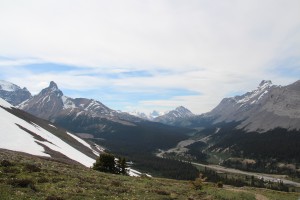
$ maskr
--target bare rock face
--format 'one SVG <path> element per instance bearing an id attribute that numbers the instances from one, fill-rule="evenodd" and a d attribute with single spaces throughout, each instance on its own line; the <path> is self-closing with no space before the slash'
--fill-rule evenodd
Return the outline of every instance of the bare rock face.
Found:
<path id="1" fill-rule="evenodd" d="M 290 85 L 283 87 L 273 87 L 270 91 L 268 95 L 262 100 L 261 104 L 253 114 L 243 122 L 241 126 L 245 126 L 246 130 L 252 131 L 255 130 L 259 130 L 264 131 L 273 129 L 279 127 L 291 130 L 295 129 L 300 130 L 300 80 Z"/>
<path id="2" fill-rule="evenodd" d="M 242 123 L 236 128 L 242 128 L 248 131 L 253 131 L 264 132 L 279 127 L 291 130 L 295 129 L 300 130 L 300 80 L 294 83 L 283 87 L 272 85 L 271 81 L 262 81 L 257 89 L 240 96 L 223 99 L 218 106 L 206 115 L 215 119 L 215 123 L 221 122 L 242 121 Z"/>
<path id="3" fill-rule="evenodd" d="M 0 98 L 4 99 L 5 100 L 11 104 L 15 106 L 31 98 L 31 93 L 24 87 L 23 89 L 16 85 L 9 82 L 0 80 Z"/>
<path id="4" fill-rule="evenodd" d="M 63 108 L 63 102 L 62 100 L 63 94 L 58 88 L 56 84 L 52 80 L 48 88 L 44 88 L 41 92 L 19 106 L 19 108 L 36 116 L 43 119 L 52 120 Z"/>

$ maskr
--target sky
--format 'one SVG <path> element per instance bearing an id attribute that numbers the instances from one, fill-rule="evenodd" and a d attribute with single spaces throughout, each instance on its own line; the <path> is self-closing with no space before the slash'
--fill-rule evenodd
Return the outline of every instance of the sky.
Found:
<path id="1" fill-rule="evenodd" d="M 48 86 L 50 81 L 55 81 L 66 96 L 92 98 L 100 101 L 115 110 L 149 112 L 153 110 L 166 111 L 182 105 L 199 115 L 214 108 L 223 98 L 241 94 L 255 89 L 262 80 L 271 80 L 276 85 L 286 85 L 300 79 L 300 0 L 171 0 L 106 0 L 0 0 L 0 79 L 12 82 L 27 89 L 35 95 L 42 89 Z"/>

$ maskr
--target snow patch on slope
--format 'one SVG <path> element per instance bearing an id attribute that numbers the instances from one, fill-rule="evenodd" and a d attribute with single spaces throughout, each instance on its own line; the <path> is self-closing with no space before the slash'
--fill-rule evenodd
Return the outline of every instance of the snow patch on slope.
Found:
<path id="1" fill-rule="evenodd" d="M 9 103 L 1 98 L 0 99 L 0 106 L 2 106 L 8 108 L 15 107 Z"/>
<path id="2" fill-rule="evenodd" d="M 76 108 L 76 105 L 68 98 L 70 97 L 63 96 L 61 97 L 63 102 L 64 108 L 65 109 L 72 108 Z"/>
<path id="3" fill-rule="evenodd" d="M 246 95 L 245 96 L 245 97 L 241 99 L 236 101 L 238 103 L 236 104 L 241 104 L 240 107 L 241 107 L 247 103 L 251 101 L 250 105 L 251 104 L 257 103 L 264 95 L 268 93 L 268 89 L 272 86 L 272 82 L 270 81 L 262 81 L 259 86 L 256 90 L 254 90 Z M 235 96 L 234 100 L 236 98 Z"/>
<path id="4" fill-rule="evenodd" d="M 95 160 L 87 156 L 66 143 L 62 140 L 51 133 L 47 131 L 41 127 L 35 124 L 31 124 L 22 119 L 21 119 L 1 108 L 0 109 L 0 130 L 4 130 L 0 132 L 0 148 L 23 152 L 35 155 L 50 157 L 47 153 L 46 155 L 44 148 L 36 143 L 38 142 L 46 146 L 55 151 L 57 151 L 74 160 L 88 167 L 92 166 Z M 40 141 L 24 130 L 19 127 L 20 126 L 30 131 L 44 139 L 44 141 Z M 4 101 L 5 100 L 0 99 L 0 106 L 11 107 L 11 105 Z"/>
<path id="5" fill-rule="evenodd" d="M 101 155 L 98 153 L 98 152 L 91 148 L 91 146 L 85 141 L 77 136 L 75 136 L 75 135 L 68 132 L 66 132 L 67 134 L 82 144 L 90 149 L 91 149 L 92 152 L 97 156 Z"/>

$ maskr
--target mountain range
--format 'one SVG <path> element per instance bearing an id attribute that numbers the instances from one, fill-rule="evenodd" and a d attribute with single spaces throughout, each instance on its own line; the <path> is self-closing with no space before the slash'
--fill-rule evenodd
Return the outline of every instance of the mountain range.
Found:
<path id="1" fill-rule="evenodd" d="M 194 116 L 194 115 L 191 111 L 181 105 L 173 110 L 165 112 L 160 112 L 155 110 L 148 114 L 146 114 L 142 112 L 134 111 L 135 112 L 130 112 L 129 114 L 151 121 L 158 122 L 169 125 L 176 125 L 175 122 L 187 118 Z"/>
<path id="2" fill-rule="evenodd" d="M 160 112 L 155 110 L 151 112 L 147 114 L 147 113 L 137 111 L 127 112 L 130 114 L 140 118 L 152 121 L 156 118 L 165 114 L 167 113 L 165 112 Z"/>
<path id="3" fill-rule="evenodd" d="M 80 98 L 71 98 L 64 95 L 62 91 L 58 88 L 57 84 L 52 81 L 47 88 L 44 89 L 39 93 L 26 100 L 16 107 L 20 109 L 42 119 L 49 121 L 56 126 L 61 127 L 76 134 L 77 135 L 104 147 L 107 150 L 117 155 L 124 156 L 129 160 L 133 161 L 139 169 L 150 174 L 168 177 L 184 177 L 179 174 L 188 174 L 182 171 L 187 171 L 190 167 L 175 170 L 171 174 L 167 167 L 171 165 L 176 166 L 173 162 L 155 157 L 154 152 L 158 149 L 165 149 L 170 148 L 182 140 L 187 139 L 189 133 L 194 130 L 187 128 L 180 128 L 146 120 L 129 114 L 125 112 L 117 111 L 109 108 L 100 102 L 92 99 Z M 167 166 L 159 171 L 153 170 L 158 162 L 162 163 Z"/>
<path id="4" fill-rule="evenodd" d="M 199 115 L 189 117 L 175 122 L 177 126 L 186 127 L 198 130 L 189 140 L 183 141 L 174 148 L 168 150 L 165 156 L 169 154 L 198 160 L 204 162 L 211 162 L 245 170 L 250 170 L 259 172 L 291 174 L 298 177 L 299 169 L 296 164 L 300 162 L 300 80 L 286 86 L 281 86 L 273 85 L 271 81 L 262 81 L 256 89 L 239 96 L 225 98 L 210 112 Z"/>
<path id="5" fill-rule="evenodd" d="M 41 92 L 25 101 L 17 107 L 23 110 L 43 119 L 46 119 L 55 122 L 58 117 L 66 116 L 73 117 L 73 120 L 77 120 L 75 119 L 82 116 L 91 117 L 100 117 L 107 120 L 123 124 L 132 125 L 130 121 L 140 121 L 142 120 L 126 113 L 116 111 L 109 108 L 104 105 L 100 102 L 92 99 L 80 98 L 75 98 L 75 99 L 65 96 L 62 91 L 58 88 L 57 84 L 51 81 L 49 87 L 45 88 Z"/>
<path id="6" fill-rule="evenodd" d="M 139 164 L 140 169 L 151 170 L 158 161 L 154 156 L 158 149 L 176 155 L 171 149 L 175 147 L 177 152 L 185 157 L 206 162 L 213 152 L 220 154 L 222 158 L 218 159 L 218 163 L 229 163 L 233 156 L 243 159 L 253 159 L 255 163 L 265 163 L 261 166 L 255 165 L 254 169 L 271 169 L 271 167 L 261 167 L 268 165 L 270 158 L 277 163 L 282 162 L 292 163 L 299 162 L 300 130 L 300 81 L 284 86 L 273 85 L 271 81 L 262 81 L 257 88 L 242 95 L 225 98 L 211 111 L 197 116 L 183 106 L 165 113 L 154 112 L 149 115 L 137 112 L 129 113 L 113 110 L 96 100 L 83 98 L 72 98 L 65 96 L 54 81 L 37 95 L 31 96 L 29 92 L 26 98 L 16 97 L 20 103 L 16 107 L 39 118 L 50 121 L 55 126 L 62 127 L 101 146 L 117 154 L 125 156 Z M 28 91 L 13 84 L 1 81 L 1 90 L 11 93 L 0 93 L 0 97 L 8 101 L 19 95 L 20 90 Z"/>

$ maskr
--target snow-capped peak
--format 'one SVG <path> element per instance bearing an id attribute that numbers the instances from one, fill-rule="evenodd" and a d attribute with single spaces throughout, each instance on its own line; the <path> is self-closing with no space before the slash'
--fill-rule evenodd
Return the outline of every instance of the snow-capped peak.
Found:
<path id="1" fill-rule="evenodd" d="M 268 91 L 272 86 L 272 82 L 269 80 L 263 80 L 259 85 L 256 90 L 254 90 L 251 92 L 249 92 L 242 96 L 238 96 L 234 97 L 234 100 L 239 104 L 241 104 L 241 106 L 245 105 L 245 103 L 248 103 L 253 104 L 258 102 L 264 95 L 268 93 Z"/>
<path id="2" fill-rule="evenodd" d="M 48 95 L 53 93 L 58 97 L 62 97 L 63 95 L 62 91 L 60 90 L 55 82 L 51 81 L 48 87 L 42 90 L 40 94 L 43 95 L 48 94 Z"/>
<path id="3" fill-rule="evenodd" d="M 49 87 L 49 88 L 58 89 L 58 88 L 57 84 L 53 81 L 51 81 Z"/>
<path id="4" fill-rule="evenodd" d="M 8 91 L 12 92 L 10 91 L 15 91 L 21 89 L 20 87 L 16 85 L 6 81 L 2 80 L 0 80 L 0 89 L 3 90 Z"/>
<path id="5" fill-rule="evenodd" d="M 270 87 L 272 85 L 272 81 L 270 80 L 262 80 L 260 84 L 259 83 L 259 88 L 265 89 L 263 88 Z"/>
<path id="6" fill-rule="evenodd" d="M 188 113 L 186 112 L 191 113 L 191 111 L 190 111 L 186 108 L 182 106 L 180 106 L 176 108 L 175 111 L 182 113 Z"/>

